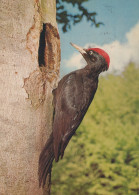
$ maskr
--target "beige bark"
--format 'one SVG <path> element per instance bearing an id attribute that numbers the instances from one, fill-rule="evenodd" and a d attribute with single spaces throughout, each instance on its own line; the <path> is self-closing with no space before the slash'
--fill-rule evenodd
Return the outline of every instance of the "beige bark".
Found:
<path id="1" fill-rule="evenodd" d="M 60 55 L 60 47 L 56 21 L 56 4 L 55 0 L 43 0 L 40 2 L 37 0 L 1 0 L 0 21 L 0 48 L 0 100 L 0 195 L 38 195 L 47 194 L 46 189 L 42 190 L 38 185 L 38 161 L 40 152 L 48 137 L 51 131 L 53 110 L 52 105 L 52 90 L 56 85 L 59 75 Z M 44 53 L 44 67 L 40 70 L 38 62 L 38 53 L 40 34 L 42 29 L 43 23 L 50 23 L 46 27 L 45 35 L 46 35 L 44 42 L 46 46 Z M 50 60 L 52 56 L 53 61 Z M 58 53 L 59 55 L 53 55 Z"/>

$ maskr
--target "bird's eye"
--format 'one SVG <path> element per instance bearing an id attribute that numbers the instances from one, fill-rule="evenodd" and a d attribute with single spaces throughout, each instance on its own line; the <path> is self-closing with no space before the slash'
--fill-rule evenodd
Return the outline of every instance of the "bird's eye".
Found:
<path id="1" fill-rule="evenodd" d="M 93 55 L 93 51 L 89 51 L 89 55 Z"/>

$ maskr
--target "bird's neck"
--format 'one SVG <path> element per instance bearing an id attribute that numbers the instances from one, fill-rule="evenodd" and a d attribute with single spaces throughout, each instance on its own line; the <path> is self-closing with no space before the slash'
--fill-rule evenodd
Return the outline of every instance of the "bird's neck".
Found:
<path id="1" fill-rule="evenodd" d="M 98 84 L 98 80 L 99 74 L 94 73 L 96 72 L 91 71 L 88 69 L 85 68 L 81 70 L 83 76 L 84 84 L 84 88 L 90 90 L 91 95 L 93 90 L 94 92 L 97 88 Z"/>
<path id="2" fill-rule="evenodd" d="M 103 70 L 102 71 L 102 66 L 97 65 L 99 64 L 94 65 L 96 64 L 92 65 L 93 66 L 90 65 L 86 65 L 85 68 L 93 77 L 99 77 L 99 75 Z"/>
<path id="3" fill-rule="evenodd" d="M 99 75 L 94 73 L 94 72 L 89 70 L 85 68 L 84 67 L 83 73 L 83 77 L 84 93 L 89 95 L 88 96 L 88 97 L 85 98 L 89 99 L 87 101 L 91 102 L 96 92 L 98 85 L 98 77 Z"/>
<path id="4" fill-rule="evenodd" d="M 87 75 L 87 77 L 88 77 L 93 80 L 98 80 L 99 74 L 102 72 L 100 70 L 95 67 L 91 67 L 91 69 L 89 65 L 87 65 L 84 69 Z"/>

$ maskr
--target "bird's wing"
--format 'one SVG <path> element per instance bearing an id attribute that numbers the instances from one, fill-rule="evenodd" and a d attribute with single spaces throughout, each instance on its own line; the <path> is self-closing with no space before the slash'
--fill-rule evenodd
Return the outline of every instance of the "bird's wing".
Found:
<path id="1" fill-rule="evenodd" d="M 63 156 L 64 151 L 70 139 L 79 125 L 85 113 L 81 112 L 84 107 L 84 103 L 82 98 L 84 90 L 83 81 L 82 77 L 76 74 L 77 73 L 72 73 L 63 78 L 59 84 L 58 87 L 54 93 L 54 101 L 55 113 L 53 125 L 53 129 L 54 145 L 55 160 L 58 161 L 60 155 Z"/>

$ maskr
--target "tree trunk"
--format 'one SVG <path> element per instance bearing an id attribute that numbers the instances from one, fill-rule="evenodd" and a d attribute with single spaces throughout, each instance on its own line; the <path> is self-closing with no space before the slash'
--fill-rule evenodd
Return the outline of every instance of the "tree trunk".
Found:
<path id="1" fill-rule="evenodd" d="M 55 0 L 41 0 L 41 3 L 37 0 L 1 0 L 1 19 L 0 24 L 1 40 L 0 61 L 1 59 L 0 72 L 0 124 L 1 125 L 0 136 L 0 195 L 42 195 L 50 194 L 49 182 L 46 183 L 45 189 L 39 188 L 38 181 L 38 163 L 39 155 L 52 129 L 53 106 L 52 105 L 52 89 L 56 87 L 57 81 L 59 76 L 60 56 L 60 42 L 56 22 L 56 4 Z M 49 181 L 50 177 L 46 179 Z"/>

